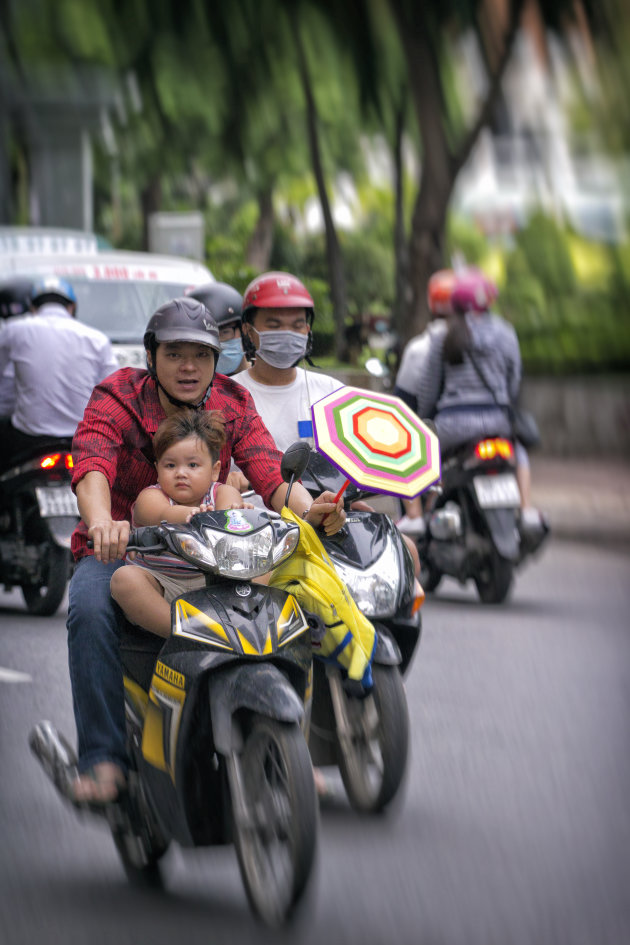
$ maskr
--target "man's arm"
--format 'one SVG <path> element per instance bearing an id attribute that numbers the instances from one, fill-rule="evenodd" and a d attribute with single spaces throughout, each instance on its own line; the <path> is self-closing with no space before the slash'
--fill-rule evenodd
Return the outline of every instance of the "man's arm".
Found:
<path id="1" fill-rule="evenodd" d="M 95 557 L 106 564 L 124 557 L 129 535 L 130 525 L 128 521 L 113 521 L 111 515 L 111 494 L 108 481 L 105 475 L 97 470 L 87 473 L 76 485 L 76 494 L 80 514 L 88 529 L 88 535 L 93 543 Z"/>

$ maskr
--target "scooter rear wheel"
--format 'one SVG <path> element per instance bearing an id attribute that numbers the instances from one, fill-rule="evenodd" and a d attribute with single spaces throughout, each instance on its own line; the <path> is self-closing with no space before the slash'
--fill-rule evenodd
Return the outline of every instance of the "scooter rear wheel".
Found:
<path id="1" fill-rule="evenodd" d="M 409 726 L 407 704 L 400 672 L 397 666 L 374 665 L 372 669 L 374 683 L 371 695 L 362 700 L 346 695 L 346 707 L 351 728 L 350 743 L 338 741 L 338 762 L 343 782 L 351 804 L 356 810 L 366 813 L 379 813 L 390 803 L 400 788 L 405 773 L 408 754 Z"/>
<path id="2" fill-rule="evenodd" d="M 70 573 L 71 563 L 70 552 L 50 541 L 49 546 L 45 553 L 46 558 L 43 567 L 42 583 L 38 585 L 23 585 L 21 589 L 29 613 L 38 616 L 52 616 L 57 610 L 64 596 Z"/>
<path id="3" fill-rule="evenodd" d="M 318 813 L 310 755 L 298 724 L 288 724 L 257 715 L 253 722 L 240 759 L 242 781 L 249 821 L 246 825 L 235 823 L 235 843 L 243 881 L 252 910 L 269 926 L 278 926 L 292 916 L 305 890 L 314 860 L 318 825 Z"/>
<path id="4" fill-rule="evenodd" d="M 497 604 L 505 601 L 511 589 L 513 578 L 513 564 L 495 553 L 492 557 L 483 573 L 475 576 L 474 581 L 482 603 L 492 603 Z"/>

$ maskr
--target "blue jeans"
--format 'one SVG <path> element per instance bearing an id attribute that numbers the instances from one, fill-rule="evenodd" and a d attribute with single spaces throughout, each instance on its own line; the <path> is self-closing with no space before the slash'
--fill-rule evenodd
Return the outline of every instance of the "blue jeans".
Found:
<path id="1" fill-rule="evenodd" d="M 126 770 L 128 765 L 126 749 L 123 675 L 120 654 L 120 635 L 122 612 L 112 599 L 110 593 L 110 577 L 124 562 L 100 563 L 92 555 L 81 558 L 77 563 L 69 588 L 69 604 L 67 622 L 70 679 L 72 688 L 74 713 L 78 737 L 79 768 L 82 772 L 97 762 L 110 761 L 117 763 Z"/>

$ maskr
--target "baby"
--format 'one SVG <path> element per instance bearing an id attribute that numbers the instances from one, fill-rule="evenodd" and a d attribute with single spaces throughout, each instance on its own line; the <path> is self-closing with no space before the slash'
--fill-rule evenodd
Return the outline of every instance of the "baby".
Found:
<path id="1" fill-rule="evenodd" d="M 132 509 L 132 527 L 156 525 L 163 521 L 185 524 L 196 512 L 249 507 L 235 488 L 217 482 L 221 466 L 219 455 L 225 440 L 223 420 L 218 411 L 188 411 L 173 415 L 161 423 L 153 439 L 158 483 L 141 491 Z M 127 566 L 116 570 L 111 579 L 111 593 L 130 621 L 163 637 L 171 636 L 171 601 L 183 593 L 205 587 L 205 575 L 192 565 L 177 557 L 166 555 L 145 556 L 138 553 L 133 561 L 127 560 Z"/>

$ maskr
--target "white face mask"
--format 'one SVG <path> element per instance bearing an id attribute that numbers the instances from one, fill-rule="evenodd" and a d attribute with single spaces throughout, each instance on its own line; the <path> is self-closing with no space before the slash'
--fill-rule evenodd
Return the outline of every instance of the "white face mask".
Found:
<path id="1" fill-rule="evenodd" d="M 284 369 L 292 367 L 305 356 L 309 335 L 288 330 L 270 330 L 259 333 L 259 346 L 256 354 L 269 365 L 280 369 Z"/>

